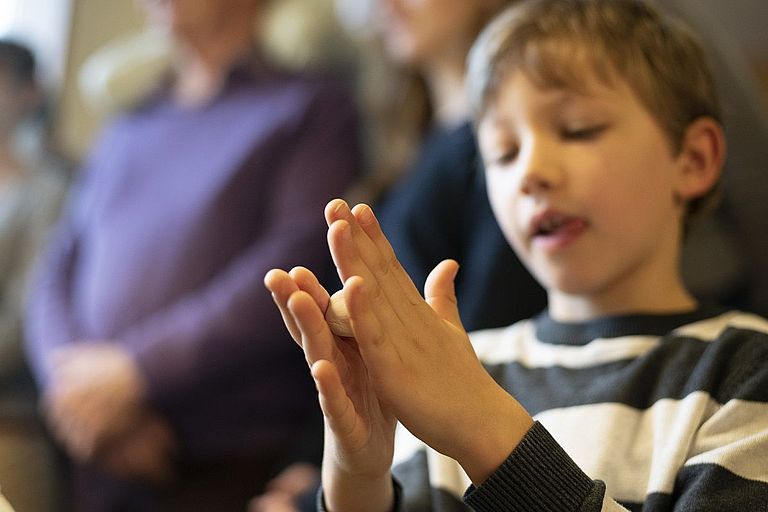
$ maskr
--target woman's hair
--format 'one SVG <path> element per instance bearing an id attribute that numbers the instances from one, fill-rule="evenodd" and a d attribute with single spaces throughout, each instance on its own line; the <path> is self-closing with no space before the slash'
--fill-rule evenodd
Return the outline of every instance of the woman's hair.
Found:
<path id="1" fill-rule="evenodd" d="M 19 85 L 29 85 L 35 82 L 36 63 L 33 53 L 25 46 L 16 42 L 8 40 L 0 40 L 0 69 L 5 70 Z"/>
<path id="2" fill-rule="evenodd" d="M 368 201 L 374 199 L 393 185 L 409 168 L 431 125 L 434 110 L 425 79 L 417 69 L 382 63 L 384 51 L 378 44 L 365 50 L 366 65 L 373 70 L 363 70 L 361 103 L 372 123 L 368 128 L 368 148 L 370 172 L 358 189 L 351 191 L 350 201 Z M 478 35 L 486 24 L 502 10 L 518 0 L 463 0 L 475 2 L 484 2 L 475 31 Z M 366 74 L 372 75 L 368 77 L 372 84 L 366 82 Z M 369 96 L 365 94 L 374 91 L 374 95 Z"/>
<path id="3" fill-rule="evenodd" d="M 522 71 L 537 85 L 544 88 L 564 88 L 584 92 L 585 77 L 593 77 L 610 86 L 617 80 L 624 80 L 665 131 L 672 152 L 679 152 L 688 127 L 699 117 L 710 117 L 722 123 L 721 109 L 710 68 L 699 40 L 692 31 L 677 21 L 664 17 L 645 2 L 637 0 L 526 0 L 501 13 L 481 34 L 470 53 L 467 86 L 473 116 L 477 122 L 492 104 L 505 79 L 515 71 Z M 719 185 L 707 194 L 691 202 L 688 207 L 689 215 L 710 206 L 718 197 Z"/>

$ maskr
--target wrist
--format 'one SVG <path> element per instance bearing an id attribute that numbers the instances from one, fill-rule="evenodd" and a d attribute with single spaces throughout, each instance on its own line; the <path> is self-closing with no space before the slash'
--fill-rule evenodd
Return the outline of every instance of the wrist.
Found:
<path id="1" fill-rule="evenodd" d="M 326 512 L 389 512 L 393 510 L 394 504 L 394 489 L 391 475 L 389 471 L 380 475 L 364 475 L 349 473 L 334 465 L 324 463 L 322 470 L 322 489 Z"/>
<path id="2" fill-rule="evenodd" d="M 533 419 L 523 407 L 510 395 L 503 388 L 498 387 L 493 393 L 494 397 L 488 403 L 485 413 L 477 414 L 472 424 L 472 431 L 467 433 L 465 438 L 472 441 L 460 446 L 461 450 L 454 458 L 458 461 L 474 484 L 480 485 L 497 470 L 522 440 L 534 423 Z"/>

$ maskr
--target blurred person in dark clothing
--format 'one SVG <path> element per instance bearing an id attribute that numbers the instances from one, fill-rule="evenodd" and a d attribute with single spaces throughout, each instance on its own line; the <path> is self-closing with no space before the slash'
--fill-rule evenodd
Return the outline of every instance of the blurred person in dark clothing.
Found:
<path id="1" fill-rule="evenodd" d="M 355 113 L 343 87 L 330 77 L 291 74 L 272 67 L 254 41 L 254 29 L 266 8 L 264 0 L 142 0 L 151 21 L 169 30 L 174 43 L 172 68 L 166 80 L 138 106 L 111 122 L 91 153 L 37 273 L 27 311 L 27 349 L 41 391 L 48 424 L 73 462 L 75 506 L 78 511 L 243 510 L 248 499 L 281 467 L 312 452 L 294 453 L 315 427 L 318 413 L 303 358 L 294 352 L 261 282 L 265 271 L 275 265 L 291 266 L 308 260 L 321 271 L 333 272 L 315 212 L 330 198 L 344 191 L 358 166 Z"/>

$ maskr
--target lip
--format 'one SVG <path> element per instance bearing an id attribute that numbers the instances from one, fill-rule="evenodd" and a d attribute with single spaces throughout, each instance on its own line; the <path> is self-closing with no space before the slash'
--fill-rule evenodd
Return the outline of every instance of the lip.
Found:
<path id="1" fill-rule="evenodd" d="M 530 221 L 528 227 L 528 236 L 534 245 L 549 251 L 554 251 L 564 249 L 576 241 L 586 230 L 588 226 L 588 222 L 584 218 L 564 213 L 554 209 L 548 209 L 533 216 Z M 551 231 L 543 232 L 541 228 L 555 226 Z"/>

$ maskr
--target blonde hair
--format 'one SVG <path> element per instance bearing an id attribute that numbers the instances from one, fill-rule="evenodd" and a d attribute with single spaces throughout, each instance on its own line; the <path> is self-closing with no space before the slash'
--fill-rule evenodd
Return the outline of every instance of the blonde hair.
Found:
<path id="1" fill-rule="evenodd" d="M 521 70 L 540 87 L 564 88 L 584 92 L 584 76 L 590 73 L 608 86 L 618 78 L 625 81 L 666 132 L 671 151 L 679 153 L 688 127 L 699 117 L 710 117 L 722 124 L 721 109 L 710 69 L 701 44 L 693 32 L 679 22 L 662 16 L 648 4 L 638 0 L 526 0 L 506 9 L 483 31 L 470 52 L 467 85 L 471 109 L 476 122 L 482 118 L 505 78 L 515 71 Z M 705 195 L 690 202 L 688 206 L 688 216 L 710 207 L 718 198 L 719 184 Z"/>

